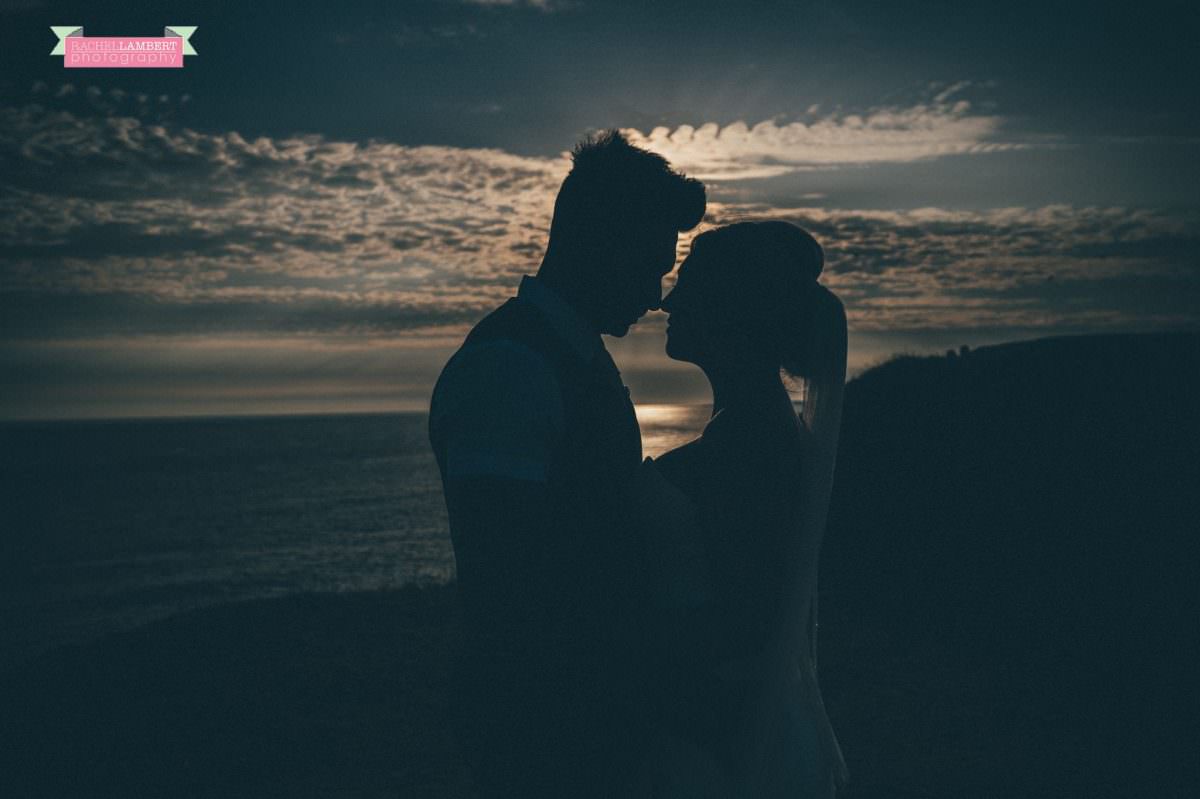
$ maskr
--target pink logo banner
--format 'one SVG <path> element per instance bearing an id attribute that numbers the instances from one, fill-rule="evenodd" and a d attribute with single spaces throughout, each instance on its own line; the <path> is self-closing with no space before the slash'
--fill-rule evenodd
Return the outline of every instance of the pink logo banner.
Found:
<path id="1" fill-rule="evenodd" d="M 197 55 L 187 39 L 197 26 L 168 26 L 161 37 L 98 36 L 84 37 L 82 27 L 70 26 L 51 27 L 61 40 L 50 55 L 64 55 L 64 68 L 183 68 L 184 55 Z"/>

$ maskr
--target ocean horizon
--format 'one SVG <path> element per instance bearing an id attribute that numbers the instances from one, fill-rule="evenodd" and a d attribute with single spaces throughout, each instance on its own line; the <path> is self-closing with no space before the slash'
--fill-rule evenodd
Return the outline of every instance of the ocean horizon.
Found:
<path id="1" fill-rule="evenodd" d="M 5 530 L 0 539 L 0 669 L 59 646 L 82 643 L 200 607 L 301 593 L 381 590 L 453 580 L 454 564 L 439 476 L 426 437 L 426 412 L 403 411 L 0 421 L 0 473 L 8 493 Z M 699 434 L 710 413 L 709 404 L 639 405 L 644 454 L 654 456 Z"/>

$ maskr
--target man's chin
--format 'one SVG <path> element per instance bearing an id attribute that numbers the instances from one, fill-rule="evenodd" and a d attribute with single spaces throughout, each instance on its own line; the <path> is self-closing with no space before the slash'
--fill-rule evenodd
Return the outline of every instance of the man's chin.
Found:
<path id="1" fill-rule="evenodd" d="M 615 324 L 608 327 L 602 331 L 604 334 L 619 338 L 624 337 L 628 332 L 633 323 L 626 323 L 624 324 Z"/>

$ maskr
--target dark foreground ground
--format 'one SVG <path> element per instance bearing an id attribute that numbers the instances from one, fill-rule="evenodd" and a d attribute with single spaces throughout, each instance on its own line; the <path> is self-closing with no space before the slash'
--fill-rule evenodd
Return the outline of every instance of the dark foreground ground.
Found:
<path id="1" fill-rule="evenodd" d="M 3 719 L 4 796 L 219 797 L 466 797 L 475 795 L 443 720 L 454 609 L 451 589 L 439 587 L 382 593 L 305 596 L 232 605 L 190 613 L 86 646 L 56 651 L 9 677 Z M 1177 740 L 1168 752 L 1143 751 L 1170 742 L 1159 723 L 1188 721 L 1172 705 L 1188 687 L 1144 684 L 1145 676 L 1097 670 L 1113 683 L 1078 688 L 1093 694 L 1094 706 L 1079 702 L 1071 675 L 1058 663 L 997 663 L 968 658 L 930 640 L 915 643 L 886 628 L 841 625 L 827 619 L 822 641 L 822 671 L 827 701 L 855 780 L 849 797 L 1191 796 L 1182 783 L 1192 741 Z M 1142 701 L 1159 704 L 1165 715 L 1139 710 Z"/>
<path id="2" fill-rule="evenodd" d="M 1200 355 L 1196 336 L 1142 336 L 1052 340 L 984 349 L 956 357 L 900 359 L 866 374 L 849 388 L 839 478 L 822 565 L 820 671 L 828 707 L 854 780 L 848 797 L 994 797 L 1195 796 L 1199 732 L 1196 700 L 1197 468 L 1196 376 Z M 196 611 L 79 647 L 55 650 L 0 676 L 0 796 L 225 797 L 461 797 L 474 795 L 443 719 L 456 614 L 452 586 L 375 593 L 299 596 Z"/>
<path id="3" fill-rule="evenodd" d="M 383 593 L 304 596 L 226 606 L 189 613 L 90 645 L 53 652 L 10 678 L 2 723 L 6 728 L 5 781 L 14 780 L 5 796 L 205 796 L 454 797 L 474 795 L 443 719 L 454 607 L 452 589 L 439 587 Z M 821 645 L 829 705 L 859 782 L 853 796 L 962 795 L 961 791 L 938 792 L 927 768 L 950 769 L 955 786 L 969 786 L 1000 743 L 1015 757 L 1021 736 L 994 733 L 996 689 L 985 672 L 961 668 L 936 648 L 906 648 L 897 637 L 877 628 L 842 637 L 828 630 Z"/>

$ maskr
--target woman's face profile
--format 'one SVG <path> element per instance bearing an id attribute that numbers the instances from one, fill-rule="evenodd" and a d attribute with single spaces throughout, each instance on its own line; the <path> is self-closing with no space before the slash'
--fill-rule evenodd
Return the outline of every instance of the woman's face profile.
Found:
<path id="1" fill-rule="evenodd" d="M 706 355 L 711 353 L 715 328 L 715 309 L 704 281 L 705 257 L 693 251 L 681 264 L 675 286 L 662 301 L 661 308 L 669 313 L 666 334 L 666 353 L 672 359 L 699 364 L 706 360 Z"/>
<path id="2" fill-rule="evenodd" d="M 666 336 L 666 354 L 672 359 L 695 364 L 706 370 L 739 370 L 748 365 L 762 362 L 765 355 L 763 343 L 751 329 L 746 304 L 752 288 L 745 285 L 732 285 L 729 264 L 715 259 L 738 257 L 724 248 L 695 248 L 693 243 L 693 250 L 681 264 L 675 286 L 662 301 L 661 308 L 668 313 Z M 768 291 L 767 286 L 753 286 L 753 291 Z M 749 273 L 757 279 L 758 273 Z"/>

